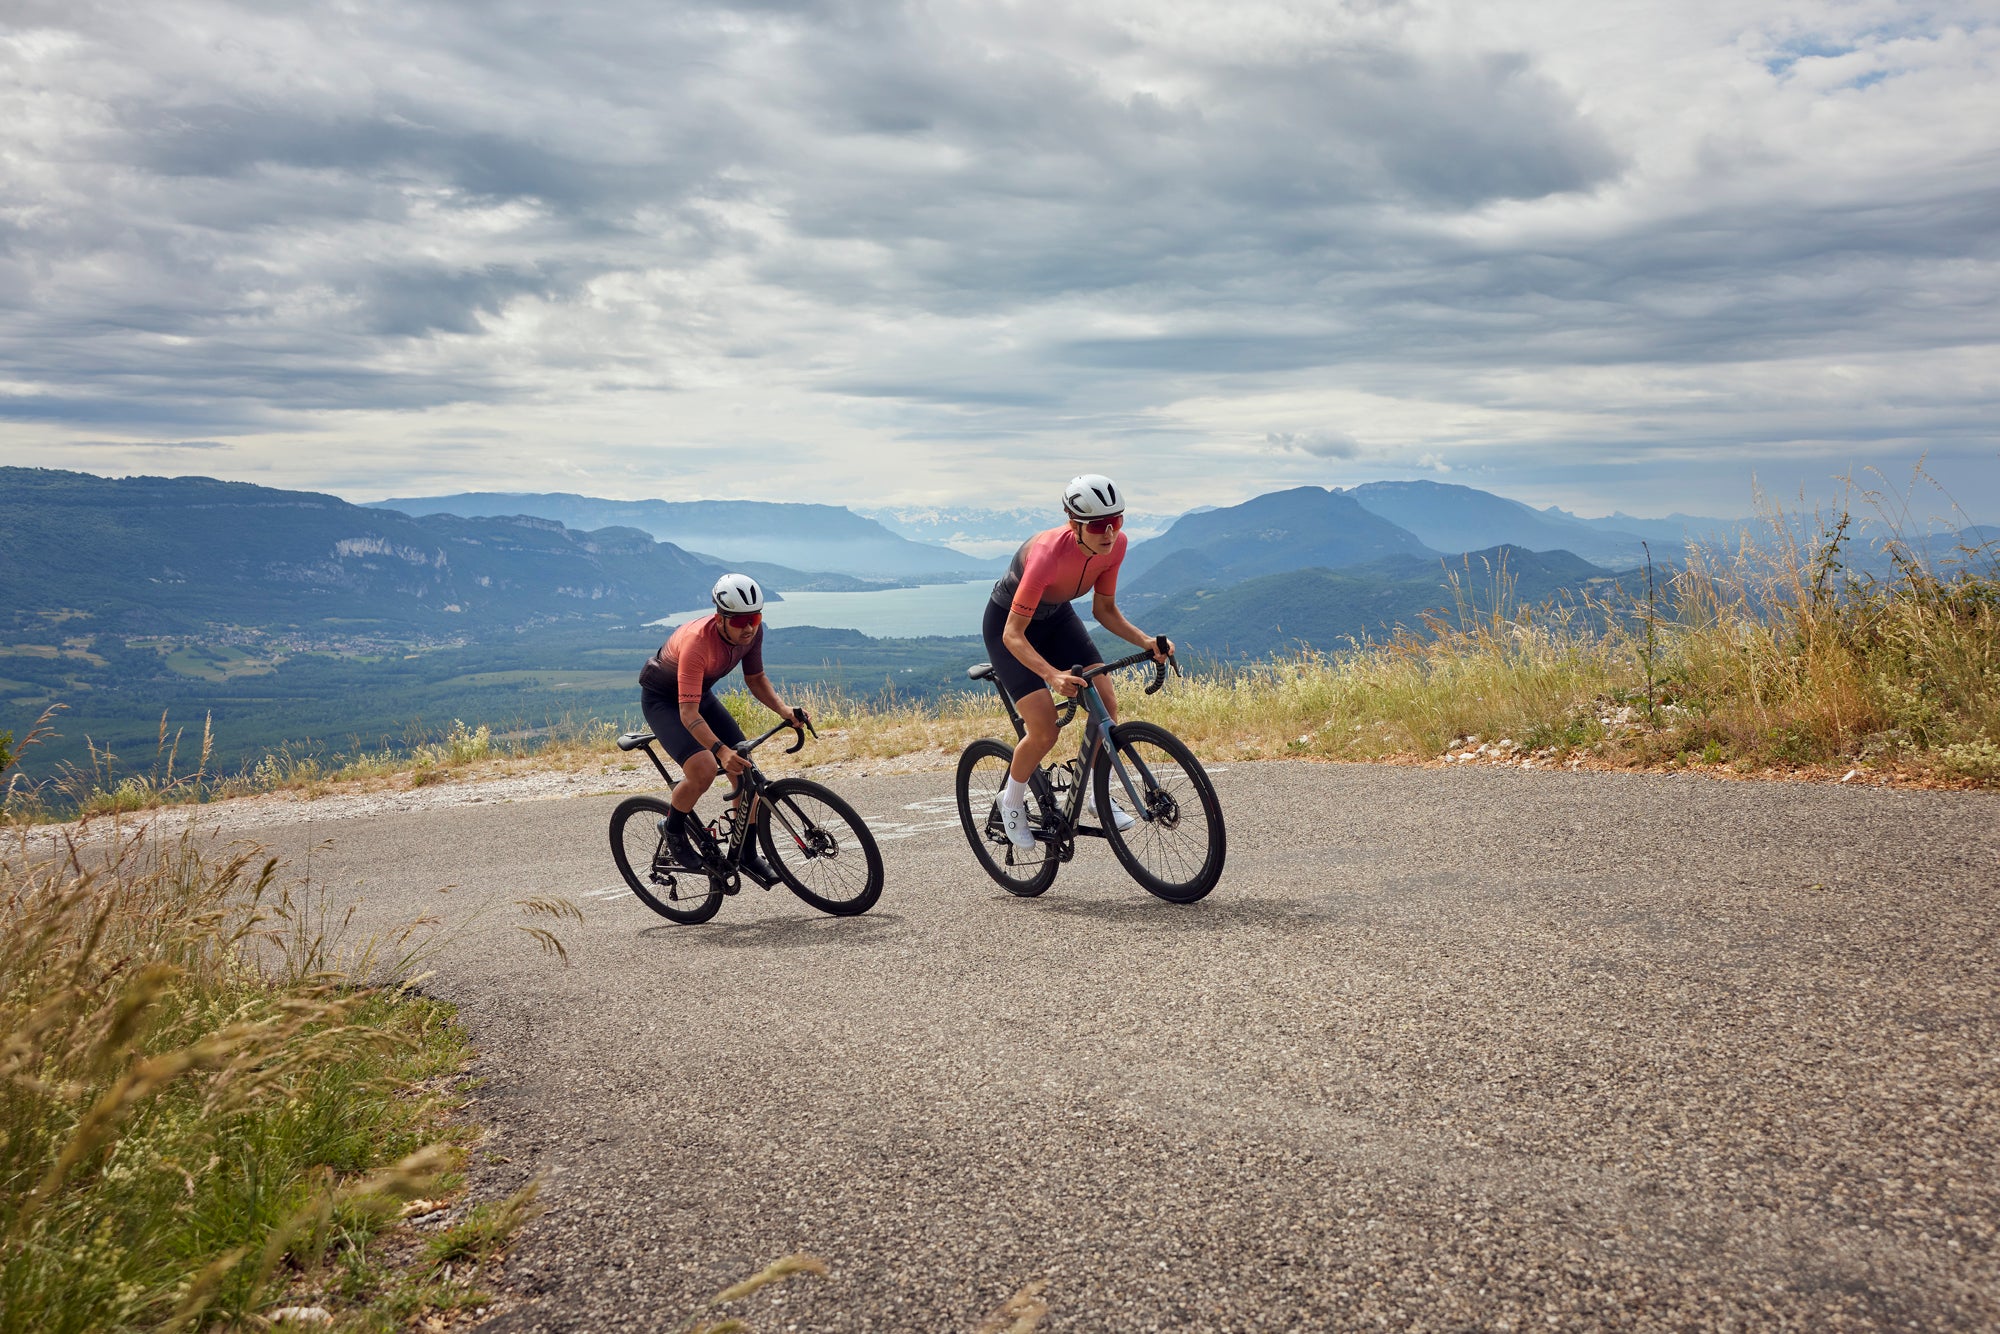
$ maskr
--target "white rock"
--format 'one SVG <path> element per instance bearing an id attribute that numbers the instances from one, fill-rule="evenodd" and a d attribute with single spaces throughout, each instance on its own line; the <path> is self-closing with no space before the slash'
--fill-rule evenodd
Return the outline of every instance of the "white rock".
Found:
<path id="1" fill-rule="evenodd" d="M 313 1306 L 293 1306 L 279 1308 L 269 1313 L 269 1319 L 275 1324 L 300 1324 L 313 1325 L 331 1323 L 332 1315 L 328 1309 L 315 1305 Z"/>
<path id="2" fill-rule="evenodd" d="M 1862 771 L 1858 769 L 1850 769 L 1839 782 L 1845 784 L 1862 775 Z"/>

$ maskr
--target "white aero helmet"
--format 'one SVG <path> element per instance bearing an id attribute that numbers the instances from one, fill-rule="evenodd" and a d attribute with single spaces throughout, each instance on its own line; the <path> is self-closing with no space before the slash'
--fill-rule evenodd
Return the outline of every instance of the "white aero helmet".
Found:
<path id="1" fill-rule="evenodd" d="M 1064 488 L 1063 505 L 1066 512 L 1072 519 L 1085 520 L 1103 518 L 1123 514 L 1126 500 L 1109 478 L 1099 474 L 1085 474 L 1072 479 Z"/>
<path id="2" fill-rule="evenodd" d="M 764 604 L 764 594 L 758 583 L 747 574 L 729 573 L 722 576 L 712 588 L 712 599 L 718 613 L 726 615 L 760 613 Z"/>

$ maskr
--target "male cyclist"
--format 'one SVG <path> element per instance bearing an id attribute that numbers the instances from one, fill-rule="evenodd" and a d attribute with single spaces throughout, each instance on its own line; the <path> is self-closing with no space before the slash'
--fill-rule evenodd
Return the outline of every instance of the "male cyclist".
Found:
<path id="1" fill-rule="evenodd" d="M 1087 683 L 1068 668 L 1100 666 L 1103 659 L 1071 602 L 1091 588 L 1093 618 L 1108 631 L 1164 659 L 1172 645 L 1163 651 L 1120 612 L 1115 603 L 1116 575 L 1128 547 L 1123 528 L 1124 497 L 1107 477 L 1088 473 L 1070 481 L 1061 499 L 1068 523 L 1032 536 L 1018 549 L 1006 574 L 994 585 L 981 629 L 995 673 L 1020 712 L 1027 732 L 1015 748 L 1009 775 L 998 802 L 1007 837 L 1018 848 L 1032 848 L 1034 841 L 1027 805 L 1027 782 L 1057 740 L 1056 706 L 1049 690 L 1073 698 Z M 1111 678 L 1099 677 L 1096 685 L 1114 722 L 1119 712 Z M 1114 804 L 1111 816 L 1120 830 L 1130 828 L 1134 818 Z M 1093 793 L 1085 810 L 1096 819 Z"/>
<path id="2" fill-rule="evenodd" d="M 686 836 L 688 815 L 721 771 L 735 778 L 749 769 L 749 761 L 733 748 L 745 740 L 743 732 L 715 694 L 712 687 L 740 663 L 749 692 L 782 719 L 798 727 L 807 715 L 782 703 L 764 671 L 762 611 L 765 596 L 756 581 L 745 574 L 728 573 L 711 590 L 715 612 L 678 627 L 640 672 L 642 712 L 650 729 L 684 770 L 683 780 L 674 787 L 670 800 L 672 811 L 662 826 L 669 850 L 685 867 L 698 868 L 704 863 Z M 745 868 L 765 882 L 777 877 L 751 846 L 745 850 Z"/>

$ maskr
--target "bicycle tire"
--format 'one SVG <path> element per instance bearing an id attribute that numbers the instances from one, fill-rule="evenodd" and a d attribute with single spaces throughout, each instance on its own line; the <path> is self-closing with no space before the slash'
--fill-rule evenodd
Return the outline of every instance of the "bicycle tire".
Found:
<path id="1" fill-rule="evenodd" d="M 1018 897 L 1035 897 L 1049 889 L 1060 867 L 1060 858 L 1053 843 L 1038 842 L 1035 861 L 1020 860 L 1020 851 L 1003 839 L 998 844 L 987 837 L 988 824 L 998 816 L 992 808 L 1013 759 L 1013 748 L 991 737 L 973 741 L 961 755 L 954 785 L 963 830 L 981 867 L 1004 889 Z M 1056 822 L 1055 806 L 1045 781 L 1039 771 L 1030 782 L 1030 791 L 1042 811 L 1044 824 L 1053 827 Z"/>
<path id="2" fill-rule="evenodd" d="M 679 924 L 696 925 L 712 919 L 720 908 L 722 896 L 704 870 L 683 868 L 667 850 L 657 824 L 673 810 L 667 801 L 650 795 L 628 798 L 613 809 L 610 821 L 610 840 L 614 861 L 630 889 L 653 911 Z M 675 880 L 671 887 L 659 881 L 662 876 Z"/>
<path id="3" fill-rule="evenodd" d="M 1108 756 L 1096 766 L 1093 776 L 1096 805 L 1107 841 L 1129 874 L 1152 894 L 1171 903 L 1193 903 L 1208 894 L 1219 880 L 1226 856 L 1226 834 L 1219 800 L 1198 759 L 1176 736 L 1154 724 L 1137 721 L 1113 726 L 1112 745 L 1136 786 L 1144 784 L 1146 772 L 1153 775 L 1154 786 L 1139 793 L 1160 819 L 1139 821 L 1122 833 L 1111 816 L 1113 798 L 1128 800 Z M 1201 849 L 1168 841 L 1181 834 L 1188 815 L 1195 810 L 1203 817 Z"/>
<path id="4" fill-rule="evenodd" d="M 758 809 L 756 832 L 766 859 L 796 896 L 817 910 L 838 917 L 864 914 L 878 902 L 885 880 L 880 850 L 863 820 L 846 801 L 824 786 L 806 779 L 785 778 L 766 786 Z M 828 887 L 821 872 L 828 867 L 839 867 L 834 873 L 846 886 L 855 882 L 846 869 L 853 861 L 841 862 L 840 856 L 850 844 L 861 852 L 863 873 L 857 888 L 839 898 L 820 891 Z M 788 835 L 781 842 L 776 835 L 787 830 L 774 817 L 774 806 L 815 845 L 809 848 Z M 817 803 L 848 828 L 846 838 L 832 828 L 833 822 L 804 808 L 806 803 Z"/>

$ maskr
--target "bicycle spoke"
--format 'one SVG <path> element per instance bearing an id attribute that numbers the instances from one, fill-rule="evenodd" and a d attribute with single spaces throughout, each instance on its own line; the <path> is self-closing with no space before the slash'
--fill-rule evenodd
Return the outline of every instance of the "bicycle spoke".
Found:
<path id="1" fill-rule="evenodd" d="M 1008 777 L 1012 751 L 1006 744 L 988 738 L 973 742 L 961 756 L 956 782 L 957 803 L 963 830 L 980 865 L 1008 892 L 1022 896 L 1036 896 L 1048 888 L 1060 864 L 1059 844 L 1050 839 L 1039 837 L 1032 848 L 1018 849 L 1007 839 L 999 816 L 998 801 Z M 1033 824 L 1038 831 L 1053 828 L 1058 818 L 1049 801 L 1046 782 L 1038 775 L 1031 784 L 1029 800 Z"/>
<path id="2" fill-rule="evenodd" d="M 1116 764 L 1106 776 L 1112 800 L 1131 802 L 1117 771 L 1121 766 L 1137 794 L 1139 809 L 1128 811 L 1135 823 L 1123 832 L 1111 831 L 1113 847 L 1127 867 L 1150 891 L 1181 902 L 1205 894 L 1219 873 L 1223 841 L 1219 807 L 1198 770 L 1190 772 L 1185 746 L 1163 730 L 1141 723 L 1121 729 Z"/>
<path id="3" fill-rule="evenodd" d="M 859 898 L 868 887 L 871 872 L 857 833 L 840 812 L 822 802 L 800 795 L 789 795 L 772 805 L 772 845 L 783 866 L 810 894 L 833 903 L 847 903 Z"/>

